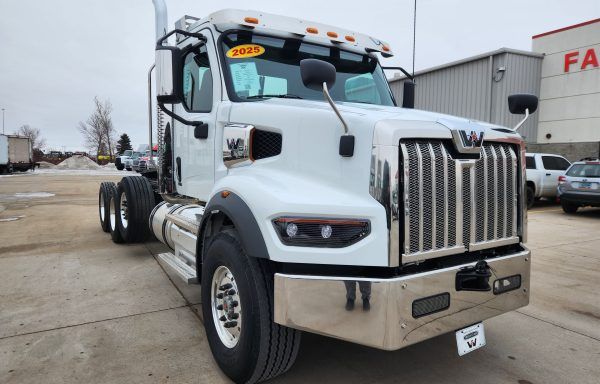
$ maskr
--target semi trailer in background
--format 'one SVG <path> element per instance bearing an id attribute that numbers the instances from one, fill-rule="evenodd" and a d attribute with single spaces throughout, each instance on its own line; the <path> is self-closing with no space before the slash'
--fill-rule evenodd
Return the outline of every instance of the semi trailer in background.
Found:
<path id="1" fill-rule="evenodd" d="M 351 30 L 300 19 L 254 11 L 224 10 L 199 18 L 184 16 L 169 30 L 164 0 L 154 0 L 156 19 L 156 59 L 148 74 L 148 111 L 157 128 L 149 124 L 149 147 L 158 144 L 158 168 L 138 176 L 125 176 L 118 184 L 102 182 L 99 193 L 99 222 L 115 243 L 145 242 L 154 236 L 170 249 L 157 258 L 188 284 L 199 284 L 206 336 L 214 358 L 223 372 L 235 382 L 254 383 L 276 377 L 291 368 L 298 353 L 302 330 L 386 350 L 396 350 L 448 332 L 455 332 L 458 354 L 462 355 L 485 345 L 484 320 L 529 304 L 531 252 L 526 248 L 525 145 L 517 130 L 537 107 L 537 97 L 523 94 L 508 97 L 510 112 L 526 115 L 515 129 L 414 109 L 414 84 L 407 83 L 402 107 L 397 106 L 379 61 L 394 55 L 390 46 L 382 40 Z"/>
<path id="2" fill-rule="evenodd" d="M 26 171 L 34 168 L 35 164 L 33 160 L 33 152 L 31 140 L 28 137 L 15 135 L 6 135 L 0 134 L 0 173 L 11 173 L 15 171 Z"/>

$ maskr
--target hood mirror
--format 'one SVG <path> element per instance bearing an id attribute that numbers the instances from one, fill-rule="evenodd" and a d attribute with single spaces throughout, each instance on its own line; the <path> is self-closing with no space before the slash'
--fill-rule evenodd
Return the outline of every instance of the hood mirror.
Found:
<path id="1" fill-rule="evenodd" d="M 530 94 L 516 94 L 508 96 L 508 101 L 509 111 L 513 114 L 525 114 L 525 116 L 513 129 L 513 131 L 517 131 L 527 120 L 529 117 L 530 113 L 534 113 L 537 109 L 538 105 L 538 100 L 537 96 Z"/>
<path id="2" fill-rule="evenodd" d="M 340 138 L 339 149 L 339 155 L 343 157 L 352 157 L 354 152 L 355 137 L 349 134 L 348 126 L 331 97 L 328 90 L 334 86 L 336 79 L 336 71 L 335 66 L 328 62 L 316 59 L 302 59 L 300 63 L 301 76 L 303 83 L 307 88 L 315 90 L 322 90 L 325 99 L 329 104 L 343 125 L 344 133 Z"/>

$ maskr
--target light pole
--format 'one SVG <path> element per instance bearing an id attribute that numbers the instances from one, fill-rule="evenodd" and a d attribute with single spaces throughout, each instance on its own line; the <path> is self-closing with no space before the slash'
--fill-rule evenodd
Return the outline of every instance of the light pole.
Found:
<path id="1" fill-rule="evenodd" d="M 2 108 L 2 121 L 3 135 L 5 132 L 5 126 L 4 121 L 5 121 L 4 117 L 5 113 L 5 108 Z"/>

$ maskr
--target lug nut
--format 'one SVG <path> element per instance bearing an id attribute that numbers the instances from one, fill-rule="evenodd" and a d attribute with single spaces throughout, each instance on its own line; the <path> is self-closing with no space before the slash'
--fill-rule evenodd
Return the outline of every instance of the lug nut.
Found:
<path id="1" fill-rule="evenodd" d="M 238 319 L 239 317 L 239 313 L 232 313 L 230 316 L 231 319 Z"/>
<path id="2" fill-rule="evenodd" d="M 229 328 L 237 326 L 237 321 L 229 321 L 230 322 L 226 322 L 224 325 L 225 328 Z"/>
<path id="3" fill-rule="evenodd" d="M 227 295 L 235 295 L 236 293 L 237 292 L 233 289 L 230 289 L 227 293 Z"/>
<path id="4" fill-rule="evenodd" d="M 220 304 L 215 307 L 219 310 L 223 310 L 223 306 L 224 305 Z"/>
<path id="5" fill-rule="evenodd" d="M 218 288 L 223 291 L 228 289 L 232 288 L 232 284 L 228 283 L 227 283 L 223 285 Z"/>
<path id="6" fill-rule="evenodd" d="M 223 315 L 218 319 L 223 322 L 227 320 L 226 316 L 224 315 Z"/>
<path id="7" fill-rule="evenodd" d="M 231 304 L 232 307 L 237 307 L 239 304 L 239 302 L 235 300 L 233 300 Z"/>
<path id="8" fill-rule="evenodd" d="M 223 299 L 224 296 L 223 293 L 218 293 L 217 296 L 218 299 Z"/>

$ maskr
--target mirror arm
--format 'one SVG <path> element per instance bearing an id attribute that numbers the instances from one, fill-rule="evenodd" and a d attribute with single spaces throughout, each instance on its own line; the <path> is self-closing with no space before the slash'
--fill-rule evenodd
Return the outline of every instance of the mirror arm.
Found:
<path id="1" fill-rule="evenodd" d="M 391 67 L 385 66 L 387 67 L 381 67 L 383 71 L 384 70 L 399 70 L 409 79 L 413 81 L 414 81 L 414 77 L 410 74 L 403 68 L 402 67 L 398 67 L 390 66 Z"/>
<path id="2" fill-rule="evenodd" d="M 348 135 L 349 132 L 348 127 L 345 121 L 334 102 L 330 95 L 327 87 L 327 83 L 323 82 L 323 93 L 326 99 L 343 125 L 345 135 Z"/>
<path id="3" fill-rule="evenodd" d="M 174 29 L 159 39 L 156 43 L 157 48 L 162 47 L 165 40 L 172 35 L 176 33 L 186 36 L 190 37 L 194 37 L 198 39 L 204 43 L 208 42 L 206 38 L 203 34 L 199 33 L 195 33 L 179 29 Z"/>
<path id="4" fill-rule="evenodd" d="M 513 129 L 514 132 L 518 131 L 518 130 L 528 119 L 530 115 L 529 112 L 529 108 L 526 108 L 525 111 L 525 116 Z"/>
<path id="5" fill-rule="evenodd" d="M 200 126 L 205 124 L 204 122 L 200 121 L 193 121 L 187 120 L 176 114 L 165 107 L 163 103 L 158 103 L 158 105 L 163 112 L 177 121 L 186 125 L 193 126 Z"/>

